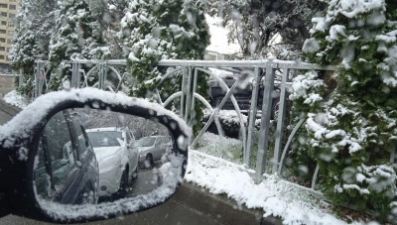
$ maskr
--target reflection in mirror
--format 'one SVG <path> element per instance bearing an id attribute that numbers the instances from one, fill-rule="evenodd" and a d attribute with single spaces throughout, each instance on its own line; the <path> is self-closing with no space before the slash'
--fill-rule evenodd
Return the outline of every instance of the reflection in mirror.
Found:
<path id="1" fill-rule="evenodd" d="M 104 110 L 80 108 L 64 110 L 54 115 L 47 123 L 40 139 L 37 154 L 35 159 L 34 182 L 37 199 L 46 206 L 53 204 L 71 206 L 105 204 L 120 202 L 126 208 L 126 198 L 136 207 L 155 202 L 157 197 L 161 202 L 176 190 L 176 185 L 181 179 L 181 169 L 183 157 L 179 156 L 175 150 L 175 140 L 168 128 L 157 122 L 136 116 Z M 100 209 L 105 210 L 105 206 Z M 133 211 L 137 209 L 129 209 Z"/>

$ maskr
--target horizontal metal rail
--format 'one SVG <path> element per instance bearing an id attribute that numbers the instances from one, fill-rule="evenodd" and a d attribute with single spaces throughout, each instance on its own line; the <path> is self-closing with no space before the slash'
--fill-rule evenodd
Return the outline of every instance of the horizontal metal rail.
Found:
<path id="1" fill-rule="evenodd" d="M 298 61 L 289 61 L 273 59 L 255 60 L 243 60 L 245 61 L 229 60 L 216 61 L 208 60 L 173 60 L 162 60 L 158 62 L 158 66 L 181 66 L 188 67 L 190 66 L 197 67 L 252 67 L 250 68 L 258 67 L 260 68 L 271 67 L 274 69 L 282 68 L 286 68 L 300 70 L 335 70 L 337 66 L 321 66 L 316 64 L 312 64 Z M 125 66 L 127 64 L 127 60 L 123 59 L 116 60 L 108 60 L 104 61 L 98 60 L 80 60 L 66 61 L 64 62 L 69 63 L 92 64 L 98 64 L 117 65 L 121 65 Z M 41 63 L 48 62 L 42 60 L 37 60 L 36 63 Z"/>

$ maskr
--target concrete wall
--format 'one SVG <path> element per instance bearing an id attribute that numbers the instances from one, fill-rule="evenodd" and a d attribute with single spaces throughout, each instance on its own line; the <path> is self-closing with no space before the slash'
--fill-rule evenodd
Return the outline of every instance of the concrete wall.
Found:
<path id="1" fill-rule="evenodd" d="M 4 76 L 0 75 L 0 96 L 1 98 L 6 94 L 15 89 L 14 80 L 14 76 Z"/>

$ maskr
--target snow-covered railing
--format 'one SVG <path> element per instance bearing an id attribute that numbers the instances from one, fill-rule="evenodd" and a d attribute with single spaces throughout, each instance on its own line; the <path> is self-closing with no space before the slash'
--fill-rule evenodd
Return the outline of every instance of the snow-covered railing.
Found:
<path id="1" fill-rule="evenodd" d="M 176 74 L 182 76 L 182 89 L 172 94 L 166 99 L 158 98 L 160 104 L 166 106 L 177 99 L 184 103 L 179 110 L 180 115 L 189 123 L 196 101 L 202 102 L 209 112 L 209 117 L 202 129 L 192 142 L 192 148 L 214 122 L 220 135 L 224 134 L 219 118 L 219 112 L 228 99 L 233 103 L 239 122 L 243 141 L 243 164 L 250 166 L 253 156 L 255 123 L 257 119 L 257 112 L 261 113 L 259 118 L 260 124 L 258 147 L 256 158 L 255 177 L 257 181 L 261 180 L 267 167 L 271 166 L 270 173 L 279 173 L 282 169 L 284 159 L 294 134 L 299 126 L 291 134 L 286 143 L 282 142 L 287 134 L 285 120 L 287 99 L 291 76 L 291 71 L 308 70 L 335 70 L 332 66 L 324 67 L 312 64 L 292 61 L 284 61 L 273 59 L 266 60 L 234 61 L 175 60 L 163 60 L 158 63 L 159 67 L 172 68 L 163 76 L 163 80 Z M 126 70 L 126 60 L 93 61 L 89 60 L 77 60 L 68 62 L 72 71 L 71 86 L 77 88 L 91 86 L 114 92 L 123 91 L 128 91 L 126 83 L 129 76 Z M 240 77 L 229 87 L 218 74 L 213 72 L 211 68 L 233 71 L 238 68 L 248 71 L 252 74 L 250 82 L 252 86 L 251 105 L 248 116 L 248 121 L 245 121 L 234 94 L 237 87 L 247 81 Z M 207 73 L 224 89 L 226 94 L 217 106 L 213 107 L 208 100 L 196 92 L 198 75 L 200 77 L 200 72 Z M 44 61 L 37 61 L 35 70 L 36 86 L 36 96 L 48 92 L 53 77 L 48 62 Z M 267 160 L 269 146 L 272 108 L 272 96 L 275 85 L 276 76 L 279 77 L 277 85 L 280 90 L 280 99 L 277 119 L 277 126 L 274 133 L 274 152 L 272 160 Z M 258 111 L 257 104 L 260 90 L 263 91 L 263 104 Z M 313 183 L 317 180 L 314 174 Z"/>

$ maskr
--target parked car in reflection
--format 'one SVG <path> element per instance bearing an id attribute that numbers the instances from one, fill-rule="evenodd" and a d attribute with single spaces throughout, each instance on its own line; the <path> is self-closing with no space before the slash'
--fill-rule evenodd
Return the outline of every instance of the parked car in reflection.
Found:
<path id="1" fill-rule="evenodd" d="M 142 138 L 138 140 L 137 144 L 139 153 L 139 162 L 142 168 L 149 168 L 153 167 L 156 161 L 159 161 L 163 159 L 166 160 L 166 158 L 162 158 L 167 156 L 171 151 L 173 146 L 171 137 L 167 136 L 148 136 Z"/>
<path id="2" fill-rule="evenodd" d="M 138 153 L 134 136 L 128 128 L 107 127 L 109 128 L 95 128 L 86 130 L 89 138 L 93 146 L 94 151 L 98 161 L 99 169 L 99 197 L 112 197 L 119 198 L 124 197 L 130 184 L 138 176 Z"/>
<path id="3" fill-rule="evenodd" d="M 37 194 L 43 198 L 64 204 L 73 204 L 96 203 L 98 199 L 98 182 L 99 178 L 97 161 L 94 152 L 84 128 L 76 117 L 71 116 L 70 110 L 64 110 L 54 115 L 47 123 L 39 142 L 38 151 L 38 155 L 35 160 L 36 169 L 34 171 L 34 176 Z"/>

